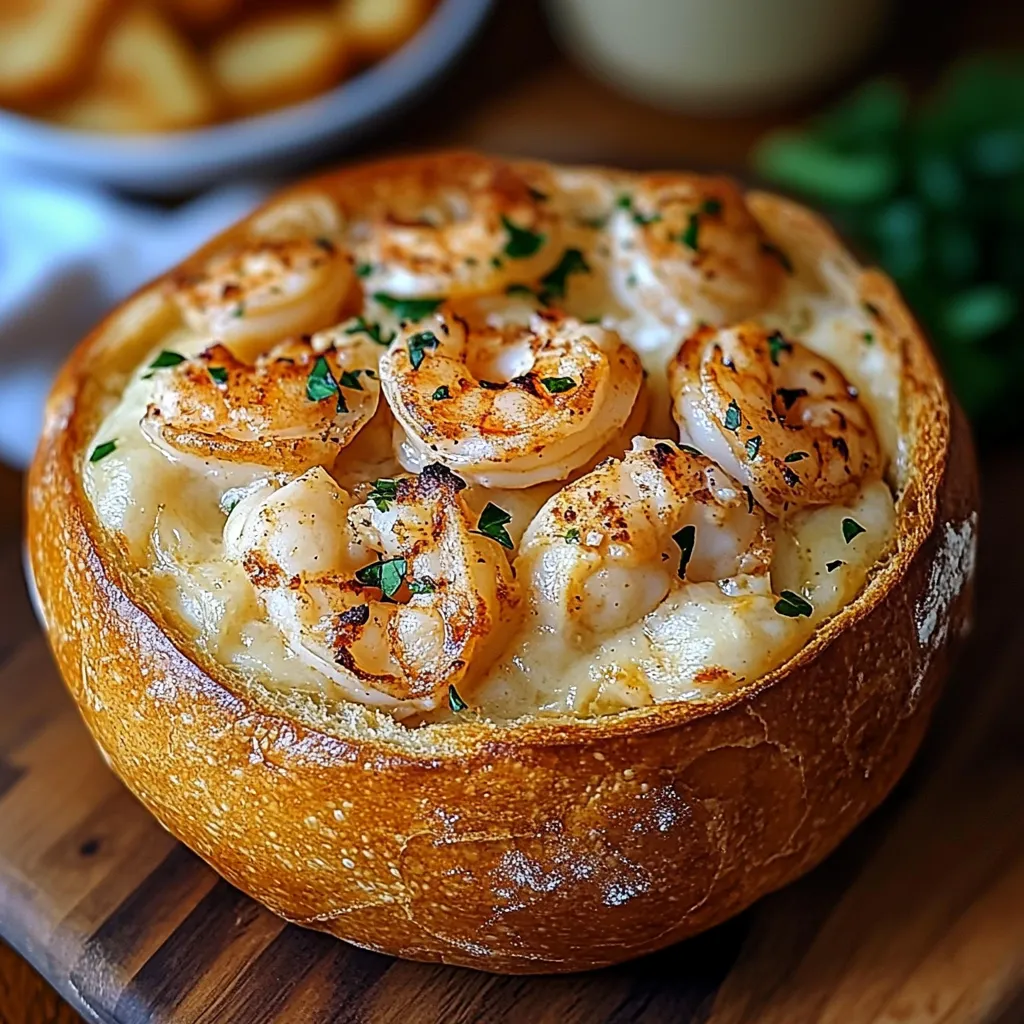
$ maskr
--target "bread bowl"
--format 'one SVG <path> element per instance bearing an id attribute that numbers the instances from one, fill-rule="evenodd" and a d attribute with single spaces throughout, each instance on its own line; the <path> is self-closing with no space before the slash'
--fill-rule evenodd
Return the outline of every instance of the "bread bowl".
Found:
<path id="1" fill-rule="evenodd" d="M 697 176 L 642 176 L 441 153 L 341 170 L 295 186 L 117 309 L 76 349 L 55 385 L 29 485 L 28 544 L 46 626 L 58 664 L 89 728 L 114 770 L 163 824 L 229 880 L 285 918 L 394 955 L 514 973 L 581 970 L 639 956 L 714 925 L 815 865 L 887 794 L 915 752 L 969 613 L 978 488 L 969 431 L 917 326 L 888 278 L 858 266 L 819 217 L 787 200 Z M 719 352 L 734 318 L 790 316 L 774 345 L 828 349 L 869 410 L 880 452 L 872 480 L 808 512 L 849 560 L 813 583 L 799 576 L 802 529 L 759 509 L 777 499 L 764 478 L 752 476 L 741 507 L 712 477 L 723 470 L 677 442 L 664 373 L 643 377 L 614 339 L 632 339 L 627 303 L 640 285 L 642 306 L 675 302 L 643 358 L 684 376 L 672 393 L 685 396 L 684 338 L 719 330 Z M 660 644 L 666 619 L 679 631 L 686 602 L 699 613 L 709 583 L 685 575 L 701 556 L 692 540 L 674 581 L 634 623 L 557 620 L 532 583 L 549 558 L 610 556 L 604 539 L 568 525 L 557 546 L 548 527 L 585 510 L 591 474 L 671 467 L 700 476 L 728 512 L 749 512 L 775 547 L 753 590 L 719 584 L 715 620 L 741 623 L 772 574 L 802 580 L 800 594 L 773 585 L 767 597 L 777 623 L 755 635 L 765 671 L 712 662 L 628 661 L 620 642 Z M 270 632 L 246 617 L 276 607 L 275 566 L 255 556 L 297 481 L 317 500 L 339 501 L 336 478 L 352 491 L 353 529 L 424 500 L 445 503 L 436 521 L 491 574 L 471 581 L 470 593 L 496 592 L 473 605 L 457 655 L 421 671 L 356 672 L 351 629 L 415 615 L 450 586 L 439 574 L 427 595 L 400 589 L 422 580 L 415 544 L 391 586 L 383 578 L 385 526 L 376 521 L 376 571 L 339 592 L 375 595 L 332 619 L 335 668 L 276 619 Z M 570 311 L 591 345 L 620 359 L 590 400 L 629 391 L 626 412 L 602 404 L 602 446 L 554 445 L 573 467 L 556 480 L 532 477 L 508 517 L 464 523 L 489 497 L 513 493 L 497 469 L 546 470 L 543 451 L 462 447 L 450 421 L 432 436 L 451 467 L 416 463 L 417 406 L 404 407 L 403 373 L 444 374 L 460 324 L 494 315 L 493 289 L 559 327 Z M 254 488 L 220 460 L 267 461 L 236 429 L 230 445 L 197 442 L 167 398 L 168 380 L 245 393 L 232 353 L 287 383 L 300 373 L 317 420 L 300 443 L 270 416 L 255 432 L 291 460 L 284 477 Z M 223 309 L 238 293 L 208 288 L 254 244 L 316 263 L 315 324 L 254 281 L 252 320 L 233 329 Z M 427 189 L 464 196 L 483 227 L 471 243 L 516 252 L 493 269 L 428 258 L 436 224 L 409 219 L 407 206 Z M 376 327 L 383 400 L 364 372 L 364 388 L 341 387 L 348 355 L 338 338 L 362 336 Z M 245 548 L 238 590 L 217 556 L 195 571 L 189 547 L 205 542 L 190 515 L 209 516 L 225 552 Z M 437 286 L 441 274 L 458 309 L 427 343 L 422 318 L 448 314 L 408 304 Z M 318 446 L 348 430 L 373 441 L 328 475 Z M 647 255 L 672 241 L 677 274 L 667 262 L 624 267 L 630 239 Z M 306 250 L 311 236 L 344 286 L 325 308 L 322 264 Z M 396 471 L 386 494 L 372 471 L 398 453 L 419 472 Z M 873 540 L 868 500 L 883 483 L 891 503 Z M 284 357 L 258 362 L 283 332 L 310 331 Z M 529 409 L 564 411 L 580 378 Z M 216 323 L 232 348 L 212 354 L 203 323 Z M 367 221 L 413 229 L 384 243 Z M 597 325 L 587 304 L 615 292 Z M 691 641 L 717 629 L 697 613 Z M 809 294 L 832 304 L 807 321 Z M 653 211 L 645 201 L 669 189 L 671 201 Z M 520 543 L 516 573 L 499 560 Z M 588 270 L 565 271 L 574 247 Z M 629 441 L 639 419 L 651 443 Z M 305 595 L 307 578 L 297 571 L 291 592 Z M 319 532 L 318 555 L 339 546 Z M 395 307 L 415 324 L 386 320 Z"/>

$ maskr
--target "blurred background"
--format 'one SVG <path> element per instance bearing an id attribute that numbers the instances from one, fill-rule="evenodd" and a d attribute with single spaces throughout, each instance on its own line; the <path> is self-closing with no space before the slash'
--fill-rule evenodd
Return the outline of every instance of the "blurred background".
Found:
<path id="1" fill-rule="evenodd" d="M 964 790 L 933 797 L 942 807 L 971 806 L 981 785 L 966 767 L 1013 743 L 1020 772 L 1019 662 L 1000 644 L 1015 627 L 1012 604 L 986 585 L 1022 561 L 1016 508 L 1024 496 L 1013 427 L 1024 374 L 1024 3 L 991 0 L 326 0 L 0 0 L 0 500 L 0 526 L 14 543 L 20 474 L 32 453 L 46 390 L 60 359 L 109 307 L 247 210 L 288 176 L 373 154 L 463 145 L 506 154 L 647 168 L 716 170 L 793 194 L 824 210 L 863 259 L 880 263 L 895 277 L 927 329 L 987 454 L 988 532 L 982 555 L 977 665 L 992 672 L 993 694 L 984 704 L 966 684 L 952 689 L 932 742 L 955 749 Z M 0 1020 L 67 1020 L 24 965 L 0 951 Z M 1005 900 L 989 918 L 1010 937 L 1013 903 Z M 1019 942 L 985 948 L 991 970 L 1007 955 Z M 966 853 L 940 854 L 937 864 L 951 876 Z M 1024 1001 L 1018 998 L 1002 1021 L 1024 1020 Z M 984 822 L 970 849 L 982 850 L 991 822 Z M 911 920 L 905 900 L 893 898 L 893 914 Z M 868 925 L 842 942 L 872 942 Z M 927 900 L 949 889 L 942 871 Z M 1000 775 L 1020 805 L 1014 774 Z M 945 836 L 938 814 L 931 849 Z M 22 1017 L 22 991 L 37 1015 Z M 997 697 L 996 669 L 1007 684 Z"/>
<path id="2" fill-rule="evenodd" d="M 879 262 L 895 276 L 930 331 L 961 399 L 985 439 L 1010 424 L 1013 392 L 1024 377 L 1024 319 L 1019 298 L 1024 266 L 1024 5 L 988 0 L 928 3 L 917 0 L 321 0 L 0 0 L 0 459 L 21 466 L 30 457 L 46 387 L 60 356 L 115 302 L 257 202 L 282 176 L 370 153 L 458 144 L 567 161 L 607 161 L 638 167 L 719 169 L 796 194 L 823 208 L 864 258 Z"/>

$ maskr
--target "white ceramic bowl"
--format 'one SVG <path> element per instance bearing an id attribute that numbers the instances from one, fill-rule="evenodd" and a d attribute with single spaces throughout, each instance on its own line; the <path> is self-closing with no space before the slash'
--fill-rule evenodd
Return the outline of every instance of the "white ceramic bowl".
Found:
<path id="1" fill-rule="evenodd" d="M 138 191 L 152 193 L 186 193 L 238 172 L 275 170 L 315 153 L 324 143 L 348 141 L 379 118 L 412 99 L 458 55 L 481 25 L 493 0 L 442 0 L 420 31 L 401 48 L 362 73 L 314 99 L 270 113 L 185 132 L 124 136 L 76 131 L 0 109 L 0 160 L 11 160 Z"/>

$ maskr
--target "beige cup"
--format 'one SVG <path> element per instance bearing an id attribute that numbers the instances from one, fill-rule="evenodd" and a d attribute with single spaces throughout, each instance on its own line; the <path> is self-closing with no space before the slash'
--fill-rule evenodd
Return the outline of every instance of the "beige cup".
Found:
<path id="1" fill-rule="evenodd" d="M 554 28 L 568 49 L 592 72 L 628 93 L 655 104 L 694 111 L 742 113 L 791 100 L 838 75 L 851 66 L 881 32 L 890 0 L 547 0 Z"/>

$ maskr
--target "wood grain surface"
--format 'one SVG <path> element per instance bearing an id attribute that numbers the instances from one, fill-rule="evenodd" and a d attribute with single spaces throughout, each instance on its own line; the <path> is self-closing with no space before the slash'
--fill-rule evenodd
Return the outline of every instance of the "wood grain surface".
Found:
<path id="1" fill-rule="evenodd" d="M 944 696 L 925 748 L 892 798 L 816 872 L 705 936 L 628 966 L 596 974 L 546 979 L 510 979 L 389 960 L 280 922 L 226 885 L 158 827 L 102 765 L 57 678 L 20 581 L 18 476 L 0 465 L 0 932 L 89 1019 L 103 1021 L 357 1021 L 426 1024 L 433 1022 L 711 1022 L 715 1024 L 899 1022 L 1017 1024 L 1024 1020 L 1024 636 L 1019 627 L 1014 585 L 1024 568 L 1024 547 L 1019 538 L 1024 487 L 1024 457 L 1004 454 L 983 465 L 985 488 L 977 629 L 969 652 Z M 433 97 L 366 143 L 367 151 L 458 143 L 553 159 L 608 160 L 636 166 L 739 165 L 760 132 L 803 111 L 728 120 L 689 118 L 649 109 L 612 93 L 557 57 L 534 0 L 507 0 L 473 52 Z M 895 69 L 924 84 L 949 57 L 976 44 L 1014 45 L 1024 41 L 1024 5 L 982 0 L 972 4 L 910 0 L 874 68 Z M 0 1023 L 65 1023 L 79 1018 L 0 942 Z"/>
<path id="2" fill-rule="evenodd" d="M 0 931 L 89 1019 L 104 1022 L 373 1022 L 379 1024 L 486 1022 L 789 1024 L 793 1022 L 1017 1022 L 1024 1019 L 1024 721 L 1024 643 L 1017 628 L 1018 607 L 1006 582 L 1024 577 L 1024 548 L 1018 536 L 1024 492 L 1024 459 L 1014 454 L 987 463 L 977 625 L 969 652 L 945 695 L 925 748 L 892 798 L 816 872 L 711 933 L 620 968 L 565 978 L 510 978 L 392 960 L 283 923 L 224 882 L 155 823 L 103 765 L 58 679 L 21 582 L 19 548 L 12 533 L 0 547 L 0 593 L 5 594 L 0 636 Z"/>

